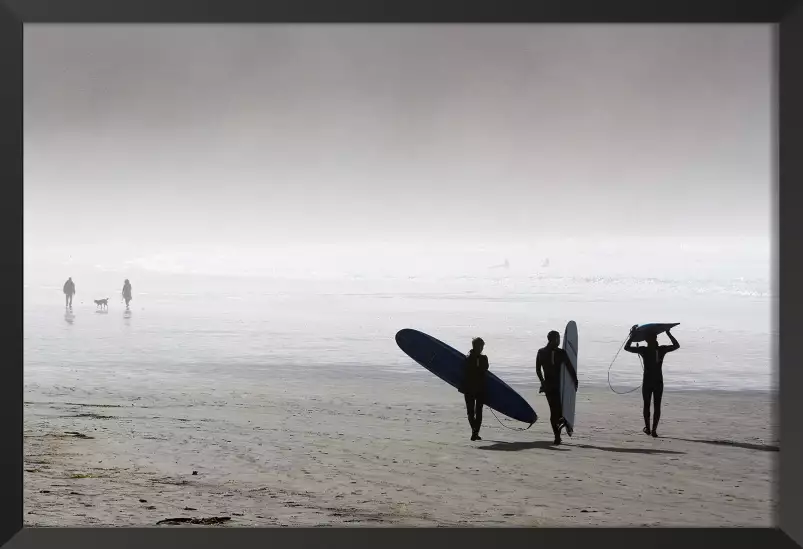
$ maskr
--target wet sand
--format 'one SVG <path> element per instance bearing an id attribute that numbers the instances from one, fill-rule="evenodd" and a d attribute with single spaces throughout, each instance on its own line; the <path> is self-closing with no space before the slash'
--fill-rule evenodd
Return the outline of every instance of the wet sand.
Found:
<path id="1" fill-rule="evenodd" d="M 293 372 L 277 374 L 269 386 L 227 379 L 163 382 L 158 391 L 82 384 L 78 388 L 27 384 L 25 399 L 25 525 L 30 526 L 154 526 L 166 519 L 226 517 L 223 526 L 579 526 L 771 526 L 773 522 L 773 470 L 778 456 L 770 393 L 678 392 L 666 391 L 659 440 L 642 433 L 640 391 L 621 397 L 604 388 L 580 387 L 575 434 L 560 447 L 552 447 L 545 400 L 535 386 L 517 387 L 539 412 L 539 421 L 525 432 L 503 427 L 486 407 L 481 441 L 471 442 L 461 395 L 432 377 L 343 370 L 312 378 Z M 516 429 L 524 425 L 499 416 L 505 425 Z"/>

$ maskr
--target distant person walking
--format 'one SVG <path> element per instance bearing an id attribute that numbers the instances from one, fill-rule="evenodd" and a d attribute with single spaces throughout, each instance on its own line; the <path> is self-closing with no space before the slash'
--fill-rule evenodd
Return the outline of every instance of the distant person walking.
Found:
<path id="1" fill-rule="evenodd" d="M 553 330 L 547 334 L 547 345 L 537 352 L 536 361 L 536 372 L 541 383 L 541 387 L 539 391 L 545 393 L 550 411 L 550 422 L 554 435 L 554 445 L 560 445 L 562 440 L 560 435 L 562 428 L 567 425 L 563 416 L 560 389 L 560 369 L 565 362 L 577 388 L 579 386 L 576 372 L 566 352 L 560 348 L 560 334 Z"/>
<path id="2" fill-rule="evenodd" d="M 130 281 L 127 279 L 125 279 L 124 284 L 122 291 L 122 296 L 125 302 L 126 307 L 127 311 L 129 308 L 129 304 L 132 299 L 132 287 Z"/>
<path id="3" fill-rule="evenodd" d="M 472 429 L 471 441 L 481 440 L 479 433 L 482 422 L 482 411 L 485 400 L 485 387 L 486 375 L 489 369 L 488 357 L 482 354 L 484 347 L 484 341 L 480 338 L 475 338 L 472 342 L 472 348 L 465 360 L 465 380 L 463 388 L 469 422 Z"/>
<path id="4" fill-rule="evenodd" d="M 673 345 L 658 345 L 657 335 L 651 334 L 645 338 L 647 345 L 643 347 L 632 347 L 632 334 L 638 326 L 636 325 L 631 328 L 631 336 L 625 345 L 624 350 L 628 352 L 640 355 L 643 362 L 644 369 L 642 385 L 643 407 L 643 415 L 645 426 L 642 432 L 658 438 L 657 429 L 661 414 L 661 404 L 664 385 L 662 373 L 662 366 L 665 355 L 680 348 L 679 343 L 668 329 L 666 333 Z M 650 403 L 652 399 L 654 406 L 652 428 L 650 424 Z"/>
<path id="5" fill-rule="evenodd" d="M 65 307 L 72 310 L 72 305 L 73 297 L 76 292 L 75 285 L 70 276 L 63 286 L 63 291 L 65 295 Z"/>

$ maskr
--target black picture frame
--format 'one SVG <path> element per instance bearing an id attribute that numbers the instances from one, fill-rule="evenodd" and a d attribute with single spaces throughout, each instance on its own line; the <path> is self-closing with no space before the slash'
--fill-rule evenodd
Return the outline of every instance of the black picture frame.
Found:
<path id="1" fill-rule="evenodd" d="M 11 547 L 150 548 L 235 546 L 239 547 L 282 546 L 416 547 L 425 545 L 475 547 L 519 543 L 537 547 L 593 545 L 628 547 L 784 547 L 803 546 L 803 481 L 799 469 L 803 459 L 803 436 L 794 418 L 803 418 L 803 407 L 795 392 L 803 387 L 801 369 L 797 364 L 793 337 L 780 337 L 781 324 L 789 335 L 795 333 L 803 295 L 796 283 L 803 275 L 794 235 L 803 221 L 798 211 L 803 175 L 803 9 L 802 0 L 708 1 L 583 0 L 530 2 L 465 0 L 459 2 L 408 0 L 281 0 L 141 0 L 126 2 L 103 0 L 3 0 L 0 4 L 0 217 L 3 250 L 0 260 L 4 292 L 0 292 L 4 328 L 0 332 L 4 381 L 0 384 L 0 512 L 0 543 Z M 538 529 L 268 528 L 177 528 L 23 528 L 23 222 L 23 32 L 25 23 L 111 23 L 364 22 L 633 23 L 759 23 L 775 25 L 776 55 L 777 198 L 773 294 L 778 298 L 773 317 L 780 336 L 774 359 L 780 392 L 779 417 L 781 450 L 775 480 L 777 498 L 776 527 L 763 529 L 583 528 Z"/>

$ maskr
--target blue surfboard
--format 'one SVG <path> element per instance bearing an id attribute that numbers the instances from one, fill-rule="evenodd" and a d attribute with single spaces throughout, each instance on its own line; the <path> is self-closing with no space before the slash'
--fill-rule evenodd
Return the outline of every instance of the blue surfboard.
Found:
<path id="1" fill-rule="evenodd" d="M 403 329 L 396 334 L 395 339 L 400 349 L 422 366 L 457 389 L 461 392 L 464 376 L 464 362 L 467 355 L 432 337 L 414 329 Z M 486 382 L 486 405 L 510 418 L 532 425 L 537 419 L 537 414 L 524 398 L 493 373 L 488 371 Z"/>
<path id="2" fill-rule="evenodd" d="M 649 323 L 647 324 L 639 325 L 633 332 L 630 339 L 634 342 L 641 342 L 645 341 L 647 336 L 652 335 L 658 335 L 680 324 L 678 323 Z"/>

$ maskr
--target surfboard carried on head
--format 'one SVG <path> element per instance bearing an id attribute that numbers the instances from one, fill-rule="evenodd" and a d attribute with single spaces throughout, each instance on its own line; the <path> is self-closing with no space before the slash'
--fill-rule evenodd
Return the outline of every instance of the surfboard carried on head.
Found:
<path id="1" fill-rule="evenodd" d="M 464 380 L 466 355 L 433 337 L 413 329 L 403 329 L 396 334 L 395 339 L 400 349 L 422 366 L 461 392 Z M 493 373 L 488 371 L 485 388 L 485 405 L 508 417 L 531 425 L 537 421 L 537 414 L 524 398 Z"/>
<path id="2" fill-rule="evenodd" d="M 644 342 L 648 336 L 654 335 L 656 336 L 673 328 L 680 323 L 646 323 L 638 326 L 631 334 L 631 338 L 632 342 Z"/>
<path id="3" fill-rule="evenodd" d="M 565 421 L 566 431 L 569 436 L 573 434 L 575 423 L 576 395 L 577 390 L 575 386 L 574 381 L 565 363 L 561 366 L 560 375 L 560 389 L 562 412 L 563 417 Z M 572 364 L 576 374 L 579 376 L 578 367 L 578 331 L 575 321 L 571 321 L 567 323 L 564 333 L 562 346 Z"/>

